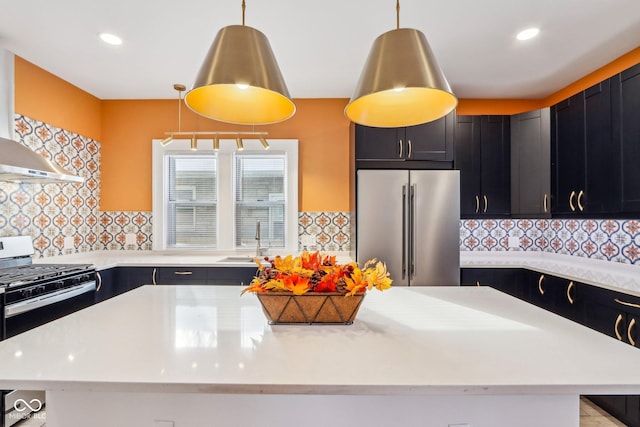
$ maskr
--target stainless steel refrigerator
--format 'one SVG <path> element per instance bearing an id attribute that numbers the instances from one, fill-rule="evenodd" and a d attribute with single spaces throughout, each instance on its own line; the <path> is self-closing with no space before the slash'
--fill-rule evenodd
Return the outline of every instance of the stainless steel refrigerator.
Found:
<path id="1" fill-rule="evenodd" d="M 460 194 L 459 171 L 449 170 L 358 170 L 357 175 L 356 251 L 357 261 L 361 264 L 373 257 L 385 262 L 393 280 L 393 286 L 457 286 L 460 282 L 459 228 L 460 216 Z"/>

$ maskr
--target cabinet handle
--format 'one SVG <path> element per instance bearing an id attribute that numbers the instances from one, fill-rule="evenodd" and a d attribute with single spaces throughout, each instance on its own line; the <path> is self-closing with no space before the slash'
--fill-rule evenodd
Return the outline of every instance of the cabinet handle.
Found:
<path id="1" fill-rule="evenodd" d="M 98 280 L 98 284 L 96 288 L 96 292 L 99 292 L 101 288 L 102 284 L 102 278 L 100 272 L 96 272 L 96 276 Z"/>
<path id="2" fill-rule="evenodd" d="M 548 211 L 548 196 L 545 192 L 543 202 L 543 209 L 544 213 L 547 213 Z"/>
<path id="3" fill-rule="evenodd" d="M 483 196 L 484 202 L 484 208 L 483 213 L 486 213 L 488 208 L 488 199 L 486 195 Z"/>
<path id="4" fill-rule="evenodd" d="M 578 207 L 580 211 L 584 211 L 584 207 L 582 203 L 582 198 L 584 194 L 584 191 L 582 190 L 581 189 L 578 195 L 577 200 Z"/>
<path id="5" fill-rule="evenodd" d="M 402 158 L 403 156 L 403 140 L 401 139 L 399 139 L 399 156 L 397 157 Z"/>
<path id="6" fill-rule="evenodd" d="M 615 302 L 625 306 L 633 307 L 634 308 L 640 308 L 640 305 L 638 304 L 623 301 L 617 298 L 614 299 Z"/>
<path id="7" fill-rule="evenodd" d="M 476 286 L 480 287 L 480 283 L 478 280 L 476 283 Z"/>
<path id="8" fill-rule="evenodd" d="M 575 191 L 572 191 L 569 197 L 569 203 L 571 211 L 575 211 L 576 209 L 573 203 L 573 198 L 574 198 L 576 194 Z"/>
<path id="9" fill-rule="evenodd" d="M 622 340 L 622 337 L 619 331 L 619 325 L 621 322 L 623 318 L 622 314 L 619 314 L 616 320 L 614 329 L 615 333 L 616 336 L 618 340 Z"/>
<path id="10" fill-rule="evenodd" d="M 154 268 L 152 272 L 152 283 L 153 285 L 157 285 L 156 278 L 157 268 Z"/>
<path id="11" fill-rule="evenodd" d="M 636 343 L 634 339 L 632 338 L 631 334 L 632 330 L 635 325 L 635 318 L 632 318 L 632 319 L 629 324 L 627 330 L 627 337 L 630 344 L 635 347 Z"/>
<path id="12" fill-rule="evenodd" d="M 410 139 L 408 141 L 408 153 L 407 158 L 411 158 L 412 156 L 412 143 Z"/>
<path id="13" fill-rule="evenodd" d="M 177 275 L 191 275 L 194 274 L 190 271 L 175 271 L 174 274 Z"/>
<path id="14" fill-rule="evenodd" d="M 543 295 L 544 295 L 544 289 L 542 287 L 542 283 L 544 279 L 544 275 L 541 274 L 538 283 L 538 289 L 540 294 Z"/>
<path id="15" fill-rule="evenodd" d="M 475 213 L 478 213 L 479 211 L 479 207 L 480 203 L 478 195 L 476 195 L 475 198 L 476 204 Z"/>
<path id="16" fill-rule="evenodd" d="M 568 285 L 566 293 L 568 300 L 571 303 L 569 304 L 574 304 L 574 300 L 571 296 L 571 290 L 574 286 L 574 282 L 572 280 Z"/>

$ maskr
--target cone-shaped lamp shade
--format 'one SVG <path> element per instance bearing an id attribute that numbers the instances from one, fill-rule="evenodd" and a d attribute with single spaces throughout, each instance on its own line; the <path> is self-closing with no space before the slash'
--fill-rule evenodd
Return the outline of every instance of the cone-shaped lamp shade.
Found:
<path id="1" fill-rule="evenodd" d="M 390 31 L 381 35 L 375 40 L 366 62 L 355 92 L 345 110 L 345 115 L 355 123 L 376 127 L 400 127 L 420 124 L 432 121 L 444 116 L 453 110 L 457 104 L 457 100 L 435 58 L 423 33 L 417 30 L 404 28 Z"/>
<path id="2" fill-rule="evenodd" d="M 186 105 L 195 112 L 209 118 L 224 122 L 239 124 L 264 124 L 280 122 L 289 118 L 295 113 L 296 108 L 291 98 L 267 38 L 263 33 L 251 27 L 238 25 L 223 27 L 217 35 L 200 69 L 192 89 L 185 96 Z"/>

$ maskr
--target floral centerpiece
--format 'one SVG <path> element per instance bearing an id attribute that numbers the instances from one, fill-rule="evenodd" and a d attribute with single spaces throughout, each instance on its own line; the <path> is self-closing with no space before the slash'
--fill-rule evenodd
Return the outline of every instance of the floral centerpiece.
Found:
<path id="1" fill-rule="evenodd" d="M 335 256 L 324 255 L 317 252 L 305 252 L 296 257 L 289 255 L 285 257 L 277 256 L 273 259 L 265 258 L 269 264 L 265 265 L 257 258 L 258 271 L 250 285 L 243 290 L 242 294 L 249 292 L 256 294 L 270 323 L 333 323 L 348 324 L 352 323 L 366 291 L 376 288 L 381 291 L 390 288 L 392 281 L 384 263 L 375 259 L 369 260 L 360 268 L 355 261 L 340 266 Z"/>

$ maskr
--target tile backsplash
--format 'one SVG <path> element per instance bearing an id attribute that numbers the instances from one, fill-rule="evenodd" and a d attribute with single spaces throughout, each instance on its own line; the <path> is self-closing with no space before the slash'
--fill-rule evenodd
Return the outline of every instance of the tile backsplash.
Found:
<path id="1" fill-rule="evenodd" d="M 84 184 L 36 184 L 0 182 L 0 235 L 32 235 L 37 258 L 76 252 L 86 252 L 96 250 L 152 250 L 152 214 L 148 212 L 99 212 L 100 184 L 100 142 L 38 121 L 21 115 L 15 115 L 16 138 L 23 144 L 72 172 L 85 178 Z M 460 249 L 464 251 L 542 251 L 640 265 L 640 220 L 547 219 L 543 220 L 516 219 L 485 219 L 481 220 L 461 220 L 460 225 Z M 349 212 L 298 212 L 299 249 L 327 251 L 351 251 L 354 220 Z"/>
<path id="2" fill-rule="evenodd" d="M 465 220 L 461 221 L 460 236 L 460 250 L 473 251 L 504 251 L 508 250 L 543 251 L 624 263 L 640 265 L 640 220 L 595 220 L 591 219 L 507 220 Z M 509 236 L 518 244 L 514 247 L 509 246 Z"/>
<path id="3" fill-rule="evenodd" d="M 85 252 L 100 249 L 98 234 L 100 175 L 100 142 L 17 114 L 15 118 L 15 137 L 21 143 L 71 172 L 86 178 L 83 184 L 52 184 L 0 182 L 0 232 L 2 236 L 29 235 L 33 238 L 36 257 L 52 256 L 72 252 Z"/>

